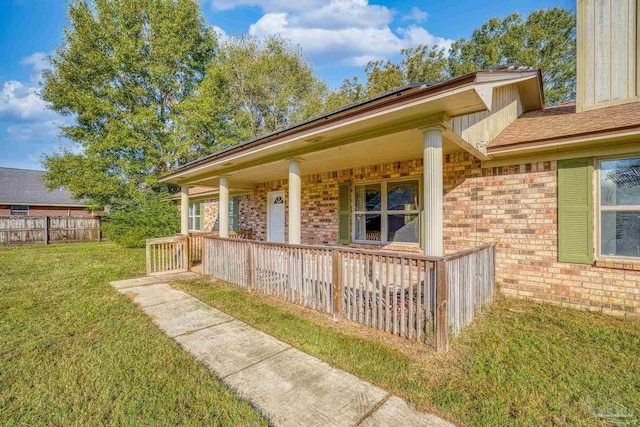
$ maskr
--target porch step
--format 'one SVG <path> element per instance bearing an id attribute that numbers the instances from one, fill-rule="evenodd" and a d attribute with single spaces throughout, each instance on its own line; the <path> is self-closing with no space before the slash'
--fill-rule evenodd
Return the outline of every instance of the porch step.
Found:
<path id="1" fill-rule="evenodd" d="M 417 426 L 449 427 L 453 425 L 434 415 L 414 410 L 403 400 L 371 384 L 315 358 L 204 303 L 184 292 L 172 289 L 166 281 L 194 278 L 198 275 L 191 273 L 180 273 L 171 275 L 112 282 L 113 286 L 151 317 L 156 325 L 239 395 L 250 403 L 276 426 Z"/>

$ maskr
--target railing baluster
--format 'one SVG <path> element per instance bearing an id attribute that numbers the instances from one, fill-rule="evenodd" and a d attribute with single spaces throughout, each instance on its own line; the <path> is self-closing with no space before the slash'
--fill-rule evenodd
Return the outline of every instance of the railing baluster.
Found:
<path id="1" fill-rule="evenodd" d="M 192 259 L 201 258 L 204 273 L 219 279 L 327 313 L 333 313 L 336 306 L 341 307 L 341 313 L 334 313 L 334 318 L 341 317 L 422 343 L 435 333 L 441 346 L 447 344 L 441 330 L 437 331 L 433 316 L 444 315 L 452 333 L 456 333 L 473 321 L 475 312 L 493 297 L 495 246 L 489 245 L 441 258 L 432 258 L 409 254 L 397 255 L 381 251 L 267 243 L 237 239 L 222 239 L 217 237 L 195 235 L 161 239 L 150 239 L 147 243 L 147 268 L 151 274 L 187 270 Z M 444 294 L 437 297 L 444 305 L 436 307 L 435 288 L 441 274 L 445 275 Z M 339 277 L 342 285 L 336 288 L 333 283 Z"/>

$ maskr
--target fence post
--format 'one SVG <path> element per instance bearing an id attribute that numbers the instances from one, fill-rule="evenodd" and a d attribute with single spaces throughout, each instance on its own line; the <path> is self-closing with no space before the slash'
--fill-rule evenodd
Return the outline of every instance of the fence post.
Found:
<path id="1" fill-rule="evenodd" d="M 447 265 L 446 261 L 436 261 L 436 304 L 435 323 L 436 345 L 436 352 L 444 352 L 448 350 L 449 346 L 448 303 L 448 280 Z"/>
<path id="2" fill-rule="evenodd" d="M 186 236 L 185 249 L 187 263 L 186 265 L 187 271 L 191 271 L 191 267 L 192 267 L 191 261 L 192 239 L 191 234 L 188 233 Z"/>
<path id="3" fill-rule="evenodd" d="M 151 275 L 151 245 L 148 239 L 146 241 L 146 271 L 147 275 Z"/>
<path id="4" fill-rule="evenodd" d="M 247 289 L 250 293 L 254 285 L 254 276 L 253 259 L 253 255 L 252 244 L 248 241 L 246 245 L 247 249 Z"/>
<path id="5" fill-rule="evenodd" d="M 183 239 L 183 269 L 186 269 L 186 271 L 190 271 L 190 266 L 189 245 L 189 238 L 188 233 Z"/>
<path id="6" fill-rule="evenodd" d="M 336 322 L 342 313 L 342 275 L 341 256 L 338 250 L 334 249 L 332 252 L 333 259 L 332 268 L 333 296 L 333 320 Z"/>
<path id="7" fill-rule="evenodd" d="M 48 216 L 45 217 L 44 226 L 44 241 L 45 245 L 48 245 L 49 243 L 49 221 L 50 217 Z"/>

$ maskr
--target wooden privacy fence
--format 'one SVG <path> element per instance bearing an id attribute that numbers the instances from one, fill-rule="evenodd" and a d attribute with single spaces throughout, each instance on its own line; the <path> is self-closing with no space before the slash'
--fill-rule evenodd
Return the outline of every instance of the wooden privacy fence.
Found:
<path id="1" fill-rule="evenodd" d="M 347 248 L 268 243 L 245 240 L 224 239 L 208 236 L 204 238 L 203 273 L 240 286 L 324 312 L 419 342 L 427 342 L 435 337 L 436 348 L 440 351 L 448 348 L 449 333 L 455 334 L 472 321 L 475 312 L 494 297 L 494 243 L 445 257 L 427 257 L 419 255 Z"/>
<path id="2" fill-rule="evenodd" d="M 0 216 L 0 244 L 51 243 L 88 241 L 101 241 L 100 218 L 78 217 L 23 216 Z"/>

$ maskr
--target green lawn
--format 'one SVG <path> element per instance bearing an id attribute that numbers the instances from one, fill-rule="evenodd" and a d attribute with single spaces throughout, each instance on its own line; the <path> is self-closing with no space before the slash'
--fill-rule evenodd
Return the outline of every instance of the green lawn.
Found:
<path id="1" fill-rule="evenodd" d="M 413 402 L 417 407 L 435 412 L 454 421 L 473 426 L 615 425 L 640 425 L 640 320 L 620 319 L 598 314 L 521 301 L 499 299 L 453 343 L 452 350 L 443 357 L 417 344 L 343 321 L 334 323 L 326 316 L 229 285 L 198 279 L 175 284 L 198 298 L 330 363 L 353 373 Z M 626 415 L 626 418 L 598 417 L 596 413 Z"/>
<path id="2" fill-rule="evenodd" d="M 521 301 L 499 299 L 453 343 L 452 350 L 442 357 L 423 346 L 345 321 L 335 323 L 322 314 L 204 278 L 174 284 L 197 297 L 340 368 L 349 371 L 413 402 L 416 406 L 470 426 L 613 425 L 615 418 L 601 419 L 595 413 L 627 414 L 626 425 L 640 425 L 640 321 L 613 317 Z M 265 425 L 265 421 L 155 327 L 143 313 L 108 285 L 108 281 L 142 275 L 145 251 L 123 249 L 109 243 L 0 248 L 0 425 L 123 425 L 216 425 Z"/>
<path id="3" fill-rule="evenodd" d="M 92 243 L 42 246 L 0 247 L 0 425 L 266 425 L 264 419 L 229 391 L 206 370 L 157 329 L 143 313 L 110 287 L 109 281 L 137 276 L 143 273 L 145 250 L 127 250 L 108 243 Z"/>

